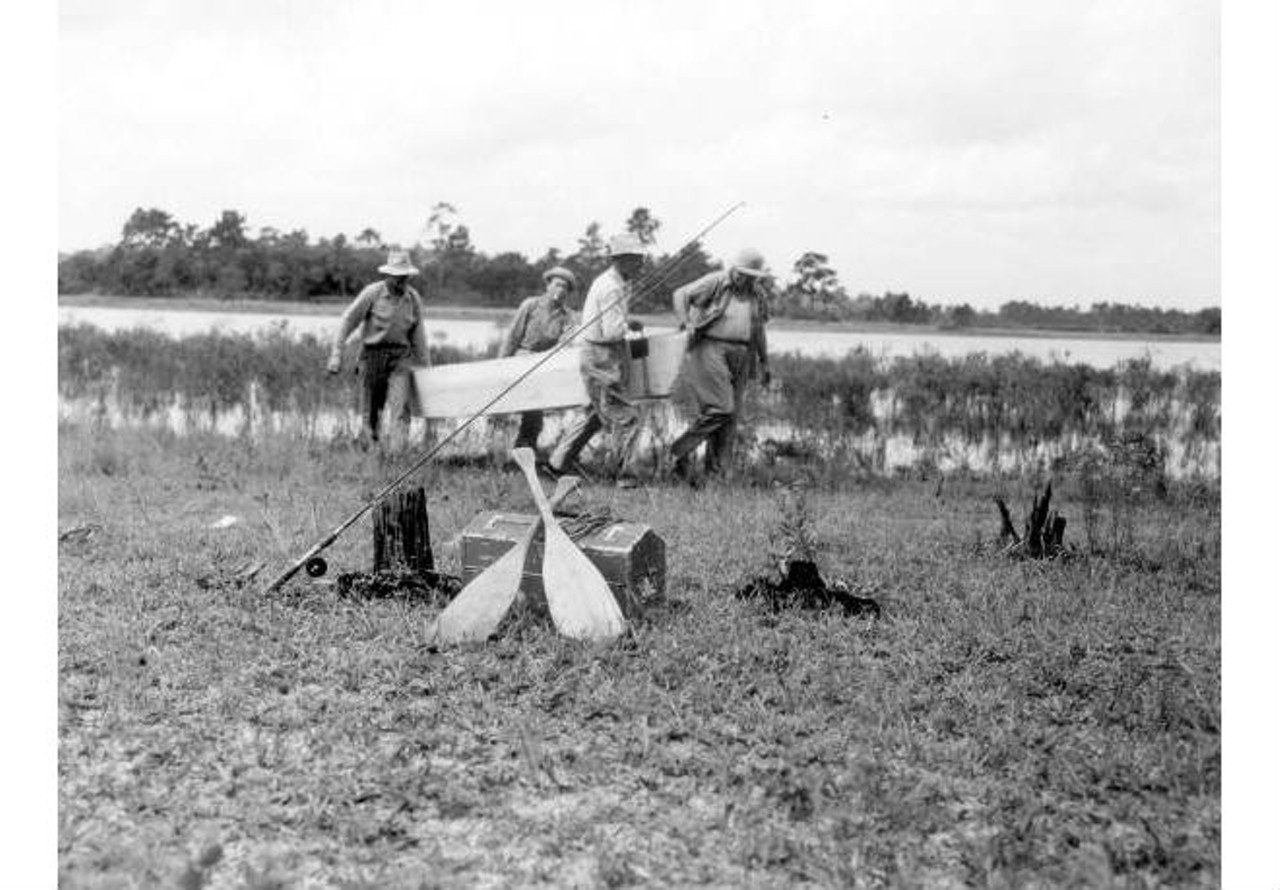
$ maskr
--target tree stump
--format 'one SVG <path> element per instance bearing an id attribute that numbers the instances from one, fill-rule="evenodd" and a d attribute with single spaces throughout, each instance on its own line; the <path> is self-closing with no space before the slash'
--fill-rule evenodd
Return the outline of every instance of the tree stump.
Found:
<path id="1" fill-rule="evenodd" d="M 1009 509 L 1001 497 L 995 495 L 994 500 L 999 511 L 1001 520 L 1001 542 L 1009 542 L 1002 552 L 1012 556 L 1037 559 L 1053 559 L 1065 554 L 1067 550 L 1064 539 L 1067 520 L 1055 511 L 1050 511 L 1049 506 L 1052 495 L 1052 487 L 1049 481 L 1042 496 L 1033 496 L 1032 508 L 1024 527 L 1024 534 L 1019 536 L 1013 524 Z"/>
<path id="2" fill-rule="evenodd" d="M 434 571 L 434 561 L 431 546 L 425 493 L 422 487 L 401 492 L 380 502 L 373 515 L 373 572 L 407 570 L 423 576 Z"/>

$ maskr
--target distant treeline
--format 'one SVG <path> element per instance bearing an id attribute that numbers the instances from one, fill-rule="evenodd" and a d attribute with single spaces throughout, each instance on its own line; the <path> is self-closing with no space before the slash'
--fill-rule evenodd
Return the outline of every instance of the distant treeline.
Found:
<path id="1" fill-rule="evenodd" d="M 285 233 L 266 226 L 251 237 L 244 214 L 228 209 L 208 228 L 181 223 L 164 210 L 139 208 L 127 219 L 117 244 L 58 257 L 59 294 L 97 293 L 152 297 L 203 295 L 218 297 L 317 302 L 348 299 L 375 278 L 390 246 L 375 229 L 366 228 L 352 239 L 343 234 L 313 242 L 304 229 Z M 775 280 L 770 304 L 776 317 L 837 321 L 866 321 L 954 328 L 992 327 L 1097 332 L 1220 335 L 1222 313 L 1218 306 L 1193 312 L 1105 302 L 1094 303 L 1086 309 L 1008 301 L 992 312 L 961 305 L 928 304 L 903 293 L 850 295 L 823 253 L 807 251 L 792 264 L 789 276 Z M 533 261 L 516 251 L 490 255 L 478 250 L 453 206 L 443 202 L 433 207 L 424 227 L 425 242 L 407 247 L 422 272 L 421 283 L 435 303 L 460 306 L 510 306 L 542 288 L 541 273 L 555 265 L 568 266 L 586 283 L 606 266 L 607 235 L 599 222 L 589 223 L 571 255 L 552 247 Z M 670 310 L 672 289 L 720 266 L 697 244 L 685 248 L 677 265 L 670 254 L 654 255 L 648 269 L 667 273 L 650 276 L 633 308 L 640 313 Z M 651 245 L 661 224 L 646 207 L 637 207 L 622 226 Z"/>

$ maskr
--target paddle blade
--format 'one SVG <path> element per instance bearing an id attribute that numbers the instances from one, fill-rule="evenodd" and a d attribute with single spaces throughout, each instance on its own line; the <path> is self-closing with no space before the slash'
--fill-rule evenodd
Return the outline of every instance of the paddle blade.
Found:
<path id="1" fill-rule="evenodd" d="M 558 630 L 569 637 L 594 641 L 614 639 L 625 631 L 625 620 L 612 592 L 599 570 L 556 523 L 547 523 L 542 568 L 543 585 L 550 613 Z"/>
<path id="2" fill-rule="evenodd" d="M 557 628 L 561 633 L 577 639 L 604 640 L 615 638 L 625 630 L 625 622 L 618 604 L 601 573 L 561 528 L 536 476 L 533 451 L 525 447 L 512 450 L 512 456 L 524 473 L 545 526 L 545 541 L 542 569 L 543 584 L 550 613 Z"/>
<path id="3" fill-rule="evenodd" d="M 516 544 L 468 583 L 439 615 L 434 626 L 428 633 L 428 638 L 437 643 L 446 644 L 485 640 L 494 633 L 514 601 L 521 583 L 524 565 L 530 543 L 530 536 Z"/>
<path id="4" fill-rule="evenodd" d="M 428 640 L 435 643 L 446 644 L 485 640 L 494 633 L 515 600 L 523 578 L 523 569 L 528 550 L 541 527 L 541 519 L 530 530 L 524 541 L 518 543 L 466 585 L 438 617 L 427 633 Z M 576 489 L 580 481 L 576 476 L 565 476 L 558 481 L 551 499 L 552 507 L 557 506 Z"/>

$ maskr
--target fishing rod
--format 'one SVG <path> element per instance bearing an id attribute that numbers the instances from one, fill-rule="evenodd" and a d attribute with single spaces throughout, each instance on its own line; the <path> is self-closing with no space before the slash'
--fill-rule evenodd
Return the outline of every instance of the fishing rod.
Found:
<path id="1" fill-rule="evenodd" d="M 658 280 L 630 289 L 624 289 L 623 293 L 603 306 L 595 315 L 579 324 L 571 333 L 546 352 L 533 364 L 437 443 L 420 458 L 386 485 L 355 512 L 314 545 L 264 588 L 264 594 L 276 591 L 312 560 L 334 543 L 338 537 L 415 473 L 433 459 L 445 446 L 487 413 L 496 404 L 535 371 L 563 349 L 592 324 L 620 303 L 629 302 L 635 294 L 627 290 L 646 292 L 664 282 L 684 258 L 687 251 L 746 202 L 738 202 L 723 212 L 696 234 L 667 262 L 668 268 L 659 275 L 657 267 L 647 276 Z"/>

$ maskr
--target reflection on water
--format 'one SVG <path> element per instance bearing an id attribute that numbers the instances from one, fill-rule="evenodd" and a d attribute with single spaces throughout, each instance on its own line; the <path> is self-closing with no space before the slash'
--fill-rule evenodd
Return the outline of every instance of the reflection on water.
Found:
<path id="1" fill-rule="evenodd" d="M 785 330 L 775 325 L 769 329 L 770 351 L 776 354 L 793 352 L 810 357 L 838 357 L 861 346 L 878 356 L 908 356 L 928 349 L 948 358 L 981 352 L 996 355 L 1018 351 L 1030 357 L 1109 368 L 1126 359 L 1150 356 L 1153 366 L 1163 369 L 1188 364 L 1202 370 L 1221 370 L 1221 343 L 1162 340 L 1136 340 L 1003 336 L 975 336 L 928 331 L 920 333 L 856 333 L 814 330 Z M 110 331 L 144 326 L 176 337 L 217 330 L 232 333 L 252 333 L 279 327 L 299 335 L 310 334 L 326 340 L 331 337 L 340 312 L 329 315 L 299 315 L 59 306 L 59 324 L 88 323 Z M 500 338 L 502 327 L 492 320 L 428 320 L 429 338 L 463 349 L 482 351 Z M 671 330 L 657 327 L 649 329 L 656 334 Z"/>
<path id="2" fill-rule="evenodd" d="M 310 334 L 326 342 L 333 336 L 340 314 L 340 310 L 331 315 L 292 315 L 273 313 L 249 313 L 121 308 L 59 306 L 59 325 L 90 324 L 108 331 L 126 330 L 140 327 L 179 337 L 215 331 L 224 333 L 251 334 L 278 328 L 298 336 Z M 428 320 L 430 339 L 464 349 L 482 350 L 500 338 L 502 327 L 492 320 L 460 320 L 438 321 Z"/>
<path id="3" fill-rule="evenodd" d="M 1221 370 L 1220 344 L 1209 342 L 1159 341 L 1002 336 L 956 335 L 934 332 L 919 333 L 858 333 L 810 331 L 770 330 L 768 334 L 770 350 L 777 353 L 796 352 L 809 357 L 839 357 L 860 345 L 876 356 L 898 357 L 929 351 L 949 359 L 976 353 L 995 355 L 1017 352 L 1044 361 L 1060 360 L 1067 363 L 1108 369 L 1125 360 L 1150 356 L 1154 368 L 1166 369 L 1188 363 L 1200 370 Z"/>
<path id="4" fill-rule="evenodd" d="M 265 411 L 251 386 L 249 406 L 212 414 L 206 410 L 193 410 L 176 397 L 170 405 L 143 418 L 123 411 L 113 399 L 59 399 L 59 420 L 75 424 L 104 424 L 112 428 L 144 426 L 169 430 L 180 435 L 202 432 L 255 439 L 271 434 L 291 434 L 324 440 L 357 435 L 361 423 L 356 411 L 322 411 L 305 419 L 292 412 Z M 926 467 L 945 473 L 961 470 L 975 473 L 1016 472 L 1035 466 L 1050 467 L 1056 459 L 1088 447 L 1092 443 L 1076 436 L 1044 441 L 1032 447 L 1018 447 L 1010 440 L 989 436 L 980 442 L 970 442 L 955 434 L 932 446 L 921 446 L 910 434 L 869 433 L 846 441 L 840 458 L 871 474 L 882 475 Z M 484 417 L 468 426 L 443 448 L 442 455 L 506 454 L 514 444 L 519 415 Z M 1177 435 L 1158 438 L 1166 450 L 1165 472 L 1172 478 L 1197 477 L 1215 479 L 1220 476 L 1220 442 L 1198 442 L 1191 448 Z M 687 422 L 669 401 L 645 404 L 639 448 L 652 463 L 658 462 Z M 772 462 L 778 454 L 777 444 L 795 443 L 794 431 L 783 423 L 755 428 L 751 460 Z M 428 422 L 414 417 L 407 441 L 419 452 L 455 431 L 464 420 Z M 547 412 L 541 444 L 552 444 L 578 415 L 577 410 Z M 814 452 L 821 459 L 833 456 Z"/>

